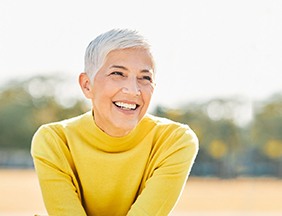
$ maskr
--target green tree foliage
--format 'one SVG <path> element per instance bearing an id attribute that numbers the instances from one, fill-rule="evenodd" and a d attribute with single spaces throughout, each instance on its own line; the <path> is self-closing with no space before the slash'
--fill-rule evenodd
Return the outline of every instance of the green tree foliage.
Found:
<path id="1" fill-rule="evenodd" d="M 230 113 L 227 106 L 232 101 L 228 100 L 219 100 L 215 99 L 210 101 L 206 103 L 198 104 L 189 104 L 178 109 L 167 109 L 163 107 L 157 107 L 155 114 L 175 120 L 187 124 L 194 130 L 198 137 L 200 141 L 201 145 L 201 149 L 205 151 L 212 157 L 219 158 L 223 158 L 227 153 L 228 149 L 232 150 L 232 152 L 240 150 L 240 131 L 233 118 L 234 117 L 225 113 Z M 209 145 L 215 141 L 222 144 L 227 146 L 221 148 L 224 148 L 226 153 L 220 156 L 214 154 L 212 149 Z M 218 110 L 209 111 L 210 105 L 217 103 Z M 232 103 L 236 103 L 233 100 Z M 223 113 L 216 113 L 221 112 Z"/>
<path id="2" fill-rule="evenodd" d="M 55 121 L 73 116 L 83 112 L 86 108 L 86 104 L 84 101 L 76 99 L 70 107 L 64 107 L 64 104 L 60 103 L 60 98 L 57 97 L 56 93 L 56 89 L 63 80 L 55 77 L 42 77 L 38 76 L 22 81 L 13 81 L 3 86 L 0 90 L 0 149 L 24 149 L 29 150 L 32 136 L 39 126 L 45 123 Z"/>
<path id="3" fill-rule="evenodd" d="M 253 145 L 257 147 L 259 153 L 266 157 L 271 161 L 275 161 L 277 164 L 276 171 L 280 173 L 282 178 L 282 95 L 274 95 L 266 101 L 262 102 L 256 103 L 255 108 L 255 117 L 251 128 Z"/>
<path id="4" fill-rule="evenodd" d="M 256 103 L 255 106 L 254 120 L 252 126 L 252 136 L 254 144 L 257 145 L 262 146 L 266 144 L 268 140 L 282 140 L 282 95 L 276 95 L 265 101 Z"/>
<path id="5" fill-rule="evenodd" d="M 158 107 L 155 114 L 188 124 L 196 133 L 200 142 L 200 150 L 196 162 L 200 165 L 193 167 L 195 174 L 214 175 L 226 178 L 237 176 L 238 172 L 237 167 L 239 167 L 240 157 L 243 147 L 247 143 L 243 143 L 243 139 L 241 125 L 236 121 L 238 116 L 239 109 L 242 105 L 241 101 L 236 99 L 214 99 L 207 102 L 199 103 L 191 103 L 178 109 L 167 109 L 163 107 Z"/>
<path id="6" fill-rule="evenodd" d="M 155 114 L 188 124 L 195 132 L 198 135 L 200 143 L 200 150 L 194 166 L 192 172 L 198 175 L 212 175 L 225 178 L 234 177 L 238 175 L 270 175 L 278 177 L 282 177 L 282 95 L 277 94 L 267 100 L 254 103 L 249 101 L 243 101 L 237 98 L 219 99 L 214 99 L 199 104 L 193 103 L 181 107 L 177 109 L 170 109 L 163 107 L 157 107 Z"/>

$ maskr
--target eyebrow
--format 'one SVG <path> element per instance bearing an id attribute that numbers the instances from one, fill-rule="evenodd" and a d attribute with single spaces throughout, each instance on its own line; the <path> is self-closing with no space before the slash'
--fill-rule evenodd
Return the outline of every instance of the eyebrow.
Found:
<path id="1" fill-rule="evenodd" d="M 140 71 L 143 73 L 152 73 L 153 75 L 153 69 L 144 69 Z"/>
<path id="2" fill-rule="evenodd" d="M 116 68 L 126 70 L 128 71 L 129 69 L 124 66 L 120 65 L 113 65 L 109 68 Z M 143 73 L 153 73 L 153 69 L 144 69 L 140 71 Z"/>
<path id="3" fill-rule="evenodd" d="M 113 65 L 109 68 L 117 68 L 125 70 L 129 70 L 125 67 L 120 65 Z"/>

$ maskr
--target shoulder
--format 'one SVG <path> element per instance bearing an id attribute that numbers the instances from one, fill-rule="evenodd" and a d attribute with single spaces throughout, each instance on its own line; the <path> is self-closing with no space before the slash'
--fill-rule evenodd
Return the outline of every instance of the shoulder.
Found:
<path id="1" fill-rule="evenodd" d="M 156 135 L 158 139 L 169 140 L 182 140 L 186 143 L 189 143 L 193 145 L 198 146 L 198 139 L 196 135 L 193 130 L 189 127 L 189 125 L 174 121 L 170 119 L 165 118 L 156 116 L 149 114 L 147 114 L 144 118 L 144 120 L 145 124 L 152 125 L 151 127 L 153 128 L 156 133 Z"/>
<path id="2" fill-rule="evenodd" d="M 62 144 L 67 142 L 66 133 L 67 129 L 70 128 L 79 128 L 81 124 L 82 126 L 83 124 L 83 119 L 88 117 L 89 113 L 86 113 L 72 118 L 63 120 L 61 121 L 53 122 L 41 125 L 37 130 L 33 136 L 32 141 L 32 148 L 36 148 L 40 146 L 41 149 L 43 146 L 48 144 L 49 147 L 52 146 L 54 147 L 60 143 L 62 143 Z"/>
<path id="3" fill-rule="evenodd" d="M 151 115 L 146 115 L 144 121 L 146 121 L 150 124 L 153 124 L 154 126 L 150 133 L 154 133 L 154 137 L 152 149 L 151 153 L 161 161 L 165 161 L 169 158 L 170 159 L 166 161 L 175 162 L 188 162 L 195 159 L 196 156 L 199 149 L 199 142 L 197 137 L 193 130 L 186 124 L 181 123 L 165 118 L 155 116 Z"/>
<path id="4" fill-rule="evenodd" d="M 83 122 L 85 118 L 89 118 L 89 115 L 92 115 L 88 112 L 81 115 L 67 119 L 55 122 L 53 122 L 41 125 L 36 132 L 34 136 L 41 134 L 42 135 L 51 133 L 60 134 L 64 133 L 64 130 L 69 127 L 78 127 L 81 125 L 83 125 Z"/>
<path id="5" fill-rule="evenodd" d="M 156 116 L 151 114 L 147 114 L 144 118 L 144 122 L 146 122 L 146 124 L 149 124 L 156 128 L 158 130 L 164 131 L 169 130 L 170 132 L 177 133 L 181 133 L 190 134 L 190 136 L 196 137 L 196 135 L 193 131 L 189 126 L 189 125 L 183 123 L 177 122 L 167 118 L 161 117 Z"/>

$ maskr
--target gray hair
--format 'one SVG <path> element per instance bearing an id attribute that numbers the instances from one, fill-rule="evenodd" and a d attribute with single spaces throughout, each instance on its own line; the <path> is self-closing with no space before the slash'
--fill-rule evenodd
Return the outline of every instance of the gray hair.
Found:
<path id="1" fill-rule="evenodd" d="M 104 33 L 100 35 L 90 42 L 90 43 L 86 49 L 84 62 L 85 64 L 84 70 L 92 82 L 96 74 L 103 65 L 106 57 L 112 50 L 131 48 L 136 48 L 140 47 L 150 51 L 150 46 L 146 39 L 135 30 L 123 29 L 114 29 Z"/>

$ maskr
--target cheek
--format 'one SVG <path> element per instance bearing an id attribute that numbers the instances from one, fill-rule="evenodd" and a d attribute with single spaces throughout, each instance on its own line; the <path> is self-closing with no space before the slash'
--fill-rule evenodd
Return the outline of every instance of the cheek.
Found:
<path id="1" fill-rule="evenodd" d="M 143 99 L 145 103 L 149 103 L 153 94 L 153 90 L 151 89 L 147 89 L 143 91 Z"/>
<path id="2" fill-rule="evenodd" d="M 117 91 L 118 87 L 115 83 L 100 83 L 96 85 L 93 90 L 94 96 L 95 98 L 99 98 L 100 100 L 103 99 L 108 99 L 108 98 L 113 96 Z"/>
<path id="3" fill-rule="evenodd" d="M 147 96 L 148 97 L 152 97 L 154 91 L 154 87 L 149 86 L 151 87 L 146 88 L 143 90 Z"/>

